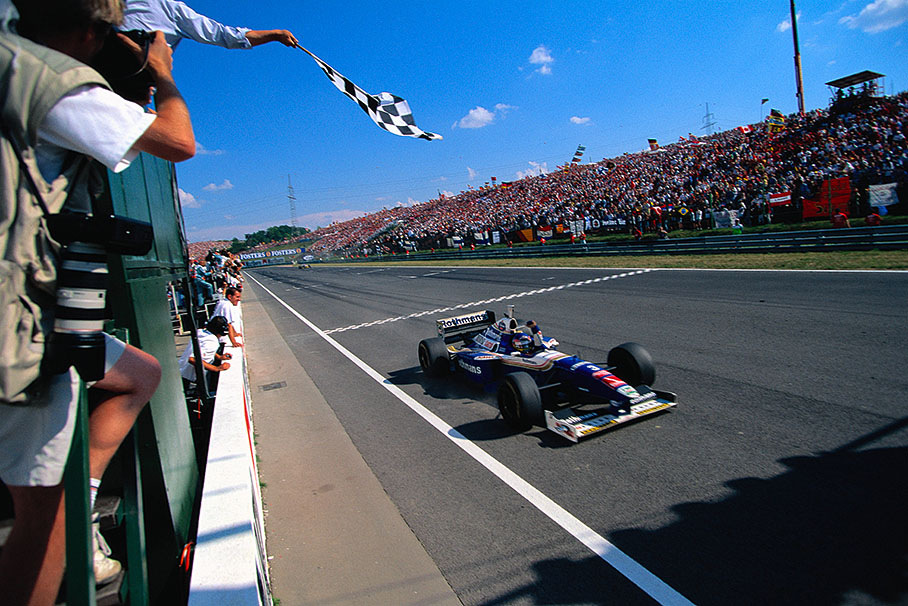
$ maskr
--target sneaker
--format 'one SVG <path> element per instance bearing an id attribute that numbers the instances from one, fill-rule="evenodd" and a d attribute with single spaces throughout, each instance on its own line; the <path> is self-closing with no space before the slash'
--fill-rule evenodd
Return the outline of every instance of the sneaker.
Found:
<path id="1" fill-rule="evenodd" d="M 122 567 L 120 562 L 110 557 L 111 550 L 104 538 L 99 529 L 100 524 L 96 522 L 92 524 L 94 549 L 93 566 L 97 585 L 102 585 L 112 581 L 121 570 Z"/>

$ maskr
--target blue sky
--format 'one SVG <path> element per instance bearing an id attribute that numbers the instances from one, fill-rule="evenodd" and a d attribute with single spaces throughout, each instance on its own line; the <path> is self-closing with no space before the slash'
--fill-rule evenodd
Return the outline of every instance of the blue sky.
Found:
<path id="1" fill-rule="evenodd" d="M 669 144 L 690 133 L 706 135 L 707 106 L 716 131 L 760 121 L 772 107 L 790 113 L 797 110 L 789 4 L 784 0 L 731 2 L 495 1 L 349 2 L 188 0 L 191 7 L 226 24 L 258 29 L 289 28 L 305 46 L 369 93 L 390 92 L 408 100 L 419 128 L 443 135 L 444 140 L 430 141 L 395 136 L 379 129 L 354 103 L 339 93 L 307 54 L 273 43 L 243 52 L 183 41 L 174 54 L 175 76 L 191 112 L 200 153 L 177 168 L 189 241 L 237 238 L 272 225 L 289 224 L 288 176 L 295 190 L 298 224 L 311 229 L 401 204 L 409 205 L 482 185 L 494 176 L 501 182 L 552 170 L 570 160 L 579 143 L 586 146 L 585 162 L 642 150 L 650 137 Z M 908 90 L 908 0 L 799 0 L 797 8 L 807 110 L 827 106 L 830 94 L 824 82 L 867 69 L 886 74 L 886 93 Z"/>

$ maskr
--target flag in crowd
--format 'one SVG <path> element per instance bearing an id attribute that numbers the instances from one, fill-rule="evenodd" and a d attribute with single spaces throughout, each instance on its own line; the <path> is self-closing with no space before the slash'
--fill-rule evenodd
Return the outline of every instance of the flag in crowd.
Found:
<path id="1" fill-rule="evenodd" d="M 770 206 L 778 206 L 785 205 L 791 203 L 791 192 L 789 191 L 771 194 L 770 195 Z"/>
<path id="2" fill-rule="evenodd" d="M 308 50 L 300 46 L 298 47 L 313 58 L 336 87 L 348 97 L 359 105 L 379 127 L 393 134 L 418 138 L 429 140 L 442 139 L 441 135 L 423 131 L 416 126 L 412 113 L 406 100 L 387 92 L 382 92 L 376 95 L 367 93 Z"/>
<path id="3" fill-rule="evenodd" d="M 651 138 L 647 140 L 650 148 L 650 150 L 655 150 L 659 148 L 659 145 L 657 139 Z"/>
<path id="4" fill-rule="evenodd" d="M 886 183 L 888 184 L 869 185 L 869 205 L 873 207 L 883 208 L 887 206 L 893 205 L 898 203 L 898 199 L 896 189 L 897 183 Z"/>
<path id="5" fill-rule="evenodd" d="M 769 117 L 767 119 L 767 125 L 769 133 L 776 133 L 785 129 L 785 119 L 783 114 L 778 109 L 771 109 Z"/>
<path id="6" fill-rule="evenodd" d="M 571 161 L 573 163 L 579 163 L 585 151 L 585 145 L 579 145 Z"/>

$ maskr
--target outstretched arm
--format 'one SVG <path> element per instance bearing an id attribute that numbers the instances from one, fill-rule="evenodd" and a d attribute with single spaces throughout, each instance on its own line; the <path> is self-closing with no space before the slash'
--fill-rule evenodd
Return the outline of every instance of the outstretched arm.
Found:
<path id="1" fill-rule="evenodd" d="M 270 42 L 279 42 L 289 47 L 295 47 L 299 46 L 297 38 L 288 30 L 282 30 L 276 29 L 274 30 L 251 30 L 246 32 L 245 35 L 253 47 Z"/>

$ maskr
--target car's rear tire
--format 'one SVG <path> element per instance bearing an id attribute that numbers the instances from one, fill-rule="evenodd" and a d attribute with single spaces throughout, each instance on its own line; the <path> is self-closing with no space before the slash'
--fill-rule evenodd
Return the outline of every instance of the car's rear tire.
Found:
<path id="1" fill-rule="evenodd" d="M 438 337 L 421 340 L 419 344 L 418 349 L 418 357 L 420 366 L 425 374 L 432 377 L 442 376 L 446 374 L 450 371 L 450 359 L 448 353 L 447 345 L 443 338 Z"/>
<path id="2" fill-rule="evenodd" d="M 502 417 L 511 428 L 517 431 L 524 431 L 535 425 L 543 426 L 545 422 L 541 395 L 538 387 L 530 375 L 524 372 L 517 372 L 508 375 L 502 383 L 498 391 L 498 404 Z"/>
<path id="3" fill-rule="evenodd" d="M 647 385 L 651 386 L 655 379 L 655 367 L 650 354 L 642 345 L 632 342 L 628 342 L 615 347 L 609 351 L 607 362 L 613 373 L 631 386 Z"/>

